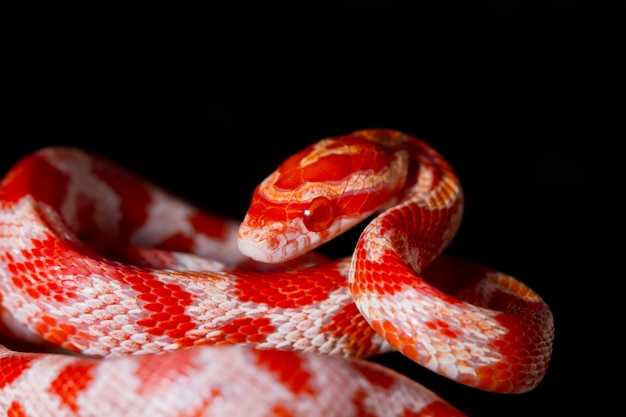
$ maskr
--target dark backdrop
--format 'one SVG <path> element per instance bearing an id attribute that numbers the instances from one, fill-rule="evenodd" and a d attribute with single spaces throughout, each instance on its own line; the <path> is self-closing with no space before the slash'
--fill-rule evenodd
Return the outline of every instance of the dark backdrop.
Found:
<path id="1" fill-rule="evenodd" d="M 378 359 L 422 382 L 470 415 L 553 415 L 576 402 L 590 406 L 612 395 L 604 378 L 620 366 L 616 348 L 601 337 L 612 316 L 607 294 L 615 291 L 609 277 L 621 278 L 623 269 L 603 270 L 611 248 L 621 244 L 606 242 L 606 236 L 616 235 L 621 208 L 618 183 L 619 143 L 623 142 L 624 12 L 623 2 L 514 1 L 444 2 L 435 7 L 421 2 L 369 0 L 364 2 L 340 1 L 328 5 L 255 7 L 244 4 L 198 10 L 93 10 L 74 18 L 59 10 L 25 14 L 10 46 L 7 106 L 0 167 L 4 173 L 21 155 L 48 145 L 74 145 L 103 154 L 205 208 L 238 218 L 243 217 L 252 188 L 288 155 L 317 139 L 378 126 L 399 129 L 427 140 L 448 158 L 460 177 L 468 200 L 461 230 L 447 252 L 501 269 L 521 279 L 541 294 L 553 310 L 556 326 L 554 355 L 544 382 L 530 394 L 504 396 L 479 392 L 444 380 L 393 354 Z M 347 255 L 355 235 L 348 235 L 326 249 L 332 255 Z"/>

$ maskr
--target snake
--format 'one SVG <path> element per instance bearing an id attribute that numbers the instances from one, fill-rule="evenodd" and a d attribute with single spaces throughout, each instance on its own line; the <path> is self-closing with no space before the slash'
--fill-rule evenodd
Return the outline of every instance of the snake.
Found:
<path id="1" fill-rule="evenodd" d="M 538 293 L 514 277 L 481 264 L 444 253 L 460 226 L 465 198 L 457 175 L 442 155 L 418 137 L 394 129 L 365 129 L 321 139 L 287 158 L 252 191 L 249 206 L 242 220 L 208 211 L 103 156 L 72 146 L 47 146 L 22 157 L 6 172 L 0 186 L 0 411 L 9 416 L 231 416 L 464 416 L 464 412 L 415 380 L 370 359 L 385 352 L 398 352 L 441 376 L 476 389 L 505 394 L 531 392 L 544 378 L 552 353 L 554 322 L 551 310 Z M 361 224 L 355 247 L 347 256 L 336 258 L 323 254 L 324 243 Z"/>

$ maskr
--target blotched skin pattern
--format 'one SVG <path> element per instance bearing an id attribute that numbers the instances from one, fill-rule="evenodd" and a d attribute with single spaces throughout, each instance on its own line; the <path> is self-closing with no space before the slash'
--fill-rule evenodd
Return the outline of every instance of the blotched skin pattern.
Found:
<path id="1" fill-rule="evenodd" d="M 27 352 L 0 347 L 0 412 L 15 416 L 360 416 L 460 416 L 464 413 L 416 382 L 365 358 L 395 349 L 431 370 L 466 385 L 503 394 L 531 391 L 543 378 L 551 356 L 554 329 L 551 311 L 538 294 L 511 276 L 471 262 L 441 254 L 457 231 L 462 215 L 463 196 L 459 181 L 446 161 L 424 141 L 394 130 L 374 129 L 321 140 L 287 159 L 254 190 L 249 210 L 241 223 L 203 211 L 108 160 L 73 148 L 49 147 L 24 157 L 9 170 L 0 184 L 0 290 L 3 337 L 51 346 L 67 354 Z M 313 249 L 369 217 L 352 257 L 331 261 Z"/>

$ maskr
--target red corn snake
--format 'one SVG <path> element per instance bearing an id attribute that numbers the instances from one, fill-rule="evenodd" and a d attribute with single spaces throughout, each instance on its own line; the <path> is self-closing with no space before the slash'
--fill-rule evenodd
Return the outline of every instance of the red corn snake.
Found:
<path id="1" fill-rule="evenodd" d="M 0 187 L 0 288 L 4 324 L 15 336 L 57 346 L 80 355 L 74 356 L 4 351 L 0 359 L 0 408 L 18 415 L 133 415 L 238 415 L 334 415 L 463 415 L 443 400 L 413 381 L 363 359 L 394 348 L 427 368 L 469 386 L 502 393 L 530 391 L 542 380 L 550 358 L 554 330 L 551 311 L 539 295 L 513 277 L 480 265 L 441 254 L 455 234 L 462 216 L 463 194 L 455 172 L 437 152 L 417 138 L 392 130 L 366 130 L 323 140 L 290 157 L 256 189 L 243 224 L 205 212 L 106 160 L 72 148 L 45 148 L 19 161 L 6 175 Z M 330 261 L 309 251 L 374 214 L 374 219 L 365 227 L 352 257 Z"/>

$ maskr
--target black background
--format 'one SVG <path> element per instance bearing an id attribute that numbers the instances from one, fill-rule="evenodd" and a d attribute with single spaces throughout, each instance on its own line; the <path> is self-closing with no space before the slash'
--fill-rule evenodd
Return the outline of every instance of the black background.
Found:
<path id="1" fill-rule="evenodd" d="M 253 187 L 287 156 L 317 139 L 377 126 L 398 129 L 425 139 L 448 158 L 461 179 L 467 197 L 463 225 L 447 252 L 501 269 L 527 283 L 545 299 L 553 310 L 556 326 L 553 360 L 542 384 L 529 394 L 506 396 L 480 392 L 440 378 L 393 354 L 378 359 L 428 386 L 471 416 L 553 415 L 576 404 L 596 407 L 612 397 L 608 376 L 623 366 L 617 355 L 623 350 L 603 340 L 604 329 L 619 316 L 612 315 L 609 295 L 617 291 L 623 268 L 602 268 L 620 257 L 609 254 L 621 247 L 618 230 L 623 210 L 618 170 L 624 133 L 624 3 L 617 1 L 591 2 L 498 0 L 471 2 L 440 2 L 435 6 L 419 2 L 370 0 L 276 6 L 239 4 L 201 9 L 87 10 L 39 10 L 20 14 L 8 42 L 4 132 L 0 168 L 4 173 L 18 158 L 44 145 L 71 145 L 98 152 L 126 166 L 204 208 L 241 219 Z M 348 255 L 354 236 L 349 234 L 325 249 L 332 255 Z"/>

